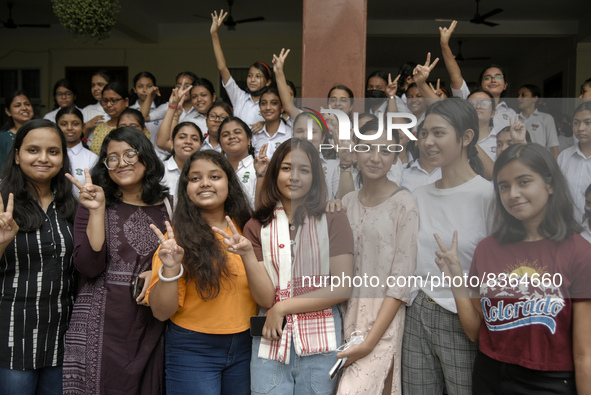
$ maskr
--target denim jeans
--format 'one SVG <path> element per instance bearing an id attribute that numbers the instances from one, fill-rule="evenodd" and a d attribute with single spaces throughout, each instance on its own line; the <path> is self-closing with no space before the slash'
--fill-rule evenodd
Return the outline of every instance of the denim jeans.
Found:
<path id="1" fill-rule="evenodd" d="M 62 365 L 55 367 L 48 367 L 32 370 L 19 370 L 0 368 L 0 394 L 21 395 L 62 395 Z"/>
<path id="2" fill-rule="evenodd" d="M 338 379 L 330 380 L 329 375 L 330 370 L 337 360 L 336 351 L 306 356 L 298 356 L 295 352 L 292 340 L 290 355 L 290 363 L 286 364 L 271 360 L 259 358 L 258 355 L 261 337 L 254 337 L 253 344 L 251 366 L 251 386 L 252 394 L 281 395 L 289 394 L 306 395 L 331 395 L 336 388 Z M 337 342 L 337 346 L 341 346 L 342 336 L 342 326 L 340 313 L 337 307 L 333 305 L 333 312 Z"/>
<path id="3" fill-rule="evenodd" d="M 212 395 L 229 394 L 236 395 L 250 395 L 250 362 L 252 342 L 249 331 L 233 334 L 205 334 L 185 329 L 171 322 L 166 330 L 165 349 L 166 387 L 168 394 L 189 394 Z"/>

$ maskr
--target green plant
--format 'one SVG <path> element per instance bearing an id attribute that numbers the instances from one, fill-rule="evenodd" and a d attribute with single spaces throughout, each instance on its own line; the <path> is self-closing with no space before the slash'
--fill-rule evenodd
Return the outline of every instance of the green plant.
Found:
<path id="1" fill-rule="evenodd" d="M 115 25 L 120 8 L 119 0 L 52 0 L 53 6 L 53 10 L 62 25 L 70 32 L 88 38 L 93 38 L 100 41 L 109 37 L 112 27 Z"/>

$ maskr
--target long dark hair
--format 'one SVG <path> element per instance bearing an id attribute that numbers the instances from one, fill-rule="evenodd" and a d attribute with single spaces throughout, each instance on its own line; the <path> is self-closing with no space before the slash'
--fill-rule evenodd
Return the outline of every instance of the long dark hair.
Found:
<path id="1" fill-rule="evenodd" d="M 93 183 L 101 186 L 104 190 L 106 202 L 106 206 L 109 207 L 120 201 L 121 193 L 117 184 L 113 181 L 109 175 L 109 171 L 103 163 L 107 156 L 107 151 L 109 143 L 113 141 L 125 142 L 138 152 L 139 156 L 139 160 L 145 167 L 142 190 L 142 200 L 145 204 L 152 205 L 164 200 L 168 193 L 168 188 L 160 184 L 160 181 L 164 175 L 164 166 L 158 157 L 149 139 L 139 130 L 129 127 L 122 127 L 113 130 L 105 137 L 100 150 L 98 160 L 91 172 Z"/>
<path id="2" fill-rule="evenodd" d="M 28 94 L 23 90 L 17 90 L 8 95 L 5 99 L 5 109 L 9 110 L 10 112 L 10 108 L 12 103 L 16 97 L 22 95 L 26 97 L 29 102 L 30 102 Z M 2 126 L 0 130 L 4 131 L 8 131 L 10 129 L 15 126 L 15 124 L 12 116 L 9 116 L 7 120 Z"/>
<path id="3" fill-rule="evenodd" d="M 69 222 L 73 223 L 78 202 L 72 193 L 72 183 L 66 178 L 65 173 L 70 173 L 70 164 L 65 136 L 57 126 L 50 120 L 38 119 L 28 121 L 20 127 L 16 134 L 12 147 L 2 168 L 1 175 L 0 192 L 3 200 L 6 205 L 10 193 L 14 193 L 14 209 L 13 216 L 21 231 L 26 232 L 34 231 L 40 228 L 45 218 L 39 211 L 37 202 L 39 197 L 37 189 L 34 184 L 29 181 L 15 161 L 16 152 L 20 149 L 26 136 L 34 129 L 47 128 L 53 130 L 60 137 L 63 161 L 63 165 L 56 176 L 51 181 L 51 189 L 58 212 Z"/>
<path id="4" fill-rule="evenodd" d="M 298 149 L 304 151 L 310 161 L 312 174 L 312 185 L 302 204 L 294 212 L 292 218 L 292 223 L 296 225 L 303 224 L 305 215 L 319 217 L 325 212 L 327 189 L 323 170 L 319 155 L 311 142 L 297 138 L 292 138 L 284 142 L 277 148 L 272 157 L 266 173 L 263 179 L 260 196 L 260 206 L 252 216 L 264 226 L 267 225 L 273 220 L 275 206 L 281 199 L 281 194 L 278 187 L 277 182 L 283 160 L 291 152 Z"/>
<path id="5" fill-rule="evenodd" d="M 496 209 L 493 236 L 502 243 L 513 243 L 525 240 L 527 232 L 521 221 L 512 216 L 502 205 L 500 195 L 497 178 L 499 173 L 505 166 L 514 161 L 519 161 L 540 175 L 545 182 L 552 187 L 553 192 L 548 199 L 545 216 L 538 228 L 538 233 L 543 237 L 560 243 L 575 233 L 580 233 L 583 229 L 574 218 L 573 211 L 574 204 L 570 194 L 567 182 L 554 158 L 546 148 L 537 144 L 517 144 L 509 147 L 497 158 L 493 171 L 493 179 L 497 204 Z"/>
<path id="6" fill-rule="evenodd" d="M 231 165 L 223 155 L 213 150 L 197 151 L 187 160 L 180 175 L 177 194 L 178 202 L 174 214 L 173 221 L 175 228 L 175 237 L 178 243 L 185 251 L 183 264 L 187 271 L 188 279 L 195 281 L 197 291 L 202 300 L 211 300 L 216 298 L 219 294 L 223 279 L 228 279 L 233 276 L 227 264 L 227 255 L 222 247 L 221 243 L 201 213 L 201 209 L 192 202 L 187 193 L 188 176 L 192 163 L 201 159 L 209 161 L 222 169 L 228 180 L 228 195 L 224 204 L 225 213 L 233 219 L 240 231 L 249 219 L 251 214 L 247 199 Z"/>
<path id="7" fill-rule="evenodd" d="M 479 175 L 483 176 L 484 172 L 484 167 L 478 155 L 476 145 L 479 139 L 479 122 L 477 113 L 474 107 L 466 100 L 459 98 L 451 98 L 438 101 L 428 107 L 425 113 L 425 120 L 429 114 L 436 114 L 442 117 L 450 123 L 454 128 L 456 132 L 457 142 L 461 141 L 466 131 L 470 129 L 474 131 L 474 136 L 466 148 L 469 163 L 473 171 Z"/>

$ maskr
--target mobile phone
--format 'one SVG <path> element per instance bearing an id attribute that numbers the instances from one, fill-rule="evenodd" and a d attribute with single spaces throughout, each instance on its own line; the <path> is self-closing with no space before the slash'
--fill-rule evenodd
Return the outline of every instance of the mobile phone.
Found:
<path id="1" fill-rule="evenodd" d="M 346 358 L 338 359 L 334 366 L 330 369 L 329 374 L 330 379 L 332 380 L 336 377 L 338 373 L 344 366 L 347 360 L 347 356 Z"/>
<path id="2" fill-rule="evenodd" d="M 266 316 L 251 316 L 250 319 L 250 335 L 253 337 L 262 336 L 262 331 L 266 321 Z M 285 316 L 283 322 L 282 326 L 282 330 L 284 328 L 287 322 L 287 320 Z"/>
<path id="3" fill-rule="evenodd" d="M 132 295 L 134 300 L 138 298 L 142 291 L 145 283 L 145 279 L 143 278 L 137 277 L 134 282 Z"/>

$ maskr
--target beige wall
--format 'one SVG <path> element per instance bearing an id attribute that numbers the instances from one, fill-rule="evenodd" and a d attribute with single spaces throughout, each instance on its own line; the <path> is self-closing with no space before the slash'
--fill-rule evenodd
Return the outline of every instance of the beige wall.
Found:
<path id="1" fill-rule="evenodd" d="M 209 78 L 217 86 L 218 76 L 209 33 L 209 24 L 195 24 L 175 26 L 160 25 L 158 44 L 140 44 L 122 33 L 115 31 L 110 39 L 100 44 L 73 38 L 64 31 L 45 36 L 31 33 L 5 40 L 0 48 L 0 68 L 41 68 L 42 91 L 41 95 L 43 104 L 51 106 L 53 102 L 51 90 L 55 82 L 64 76 L 66 66 L 127 66 L 129 70 L 129 81 L 138 72 L 146 70 L 152 72 L 162 85 L 174 85 L 174 78 L 180 71 L 191 70 L 201 77 Z M 301 86 L 301 66 L 302 48 L 301 29 L 295 24 L 267 24 L 272 26 L 273 35 L 267 31 L 256 34 L 240 27 L 235 32 L 221 31 L 220 36 L 229 67 L 245 67 L 259 60 L 272 65 L 272 53 L 279 53 L 282 47 L 290 48 L 291 52 L 285 66 L 286 77 Z"/>

